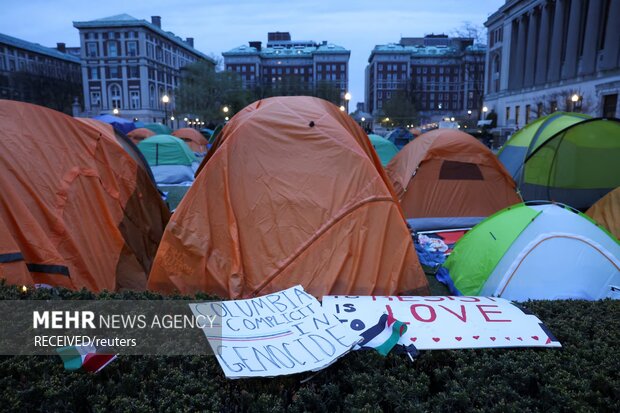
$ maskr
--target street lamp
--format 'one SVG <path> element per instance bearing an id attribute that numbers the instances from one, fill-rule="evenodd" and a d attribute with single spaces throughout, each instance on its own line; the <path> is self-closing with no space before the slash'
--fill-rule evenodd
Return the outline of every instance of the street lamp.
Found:
<path id="1" fill-rule="evenodd" d="M 581 105 L 582 97 L 578 94 L 576 93 L 572 95 L 570 100 L 572 101 L 573 107 L 573 111 L 576 111 L 577 109 L 581 109 Z"/>
<path id="2" fill-rule="evenodd" d="M 224 106 L 222 110 L 223 110 L 224 113 L 228 113 L 229 112 L 229 108 L 228 106 Z"/>
<path id="3" fill-rule="evenodd" d="M 349 101 L 350 101 L 352 97 L 350 93 L 348 92 L 346 92 L 344 96 L 346 107 L 347 114 L 349 111 Z"/>
<path id="4" fill-rule="evenodd" d="M 162 97 L 162 101 L 164 105 L 165 114 L 164 119 L 164 123 L 167 127 L 167 117 L 168 119 L 167 110 L 167 106 L 170 100 L 167 94 L 164 94 Z"/>
<path id="5" fill-rule="evenodd" d="M 113 110 L 113 114 L 116 115 L 120 114 L 119 113 L 119 109 L 115 107 Z"/>
<path id="6" fill-rule="evenodd" d="M 366 117 L 362 117 L 361 120 L 363 122 L 365 122 L 366 119 L 364 118 Z"/>
<path id="7" fill-rule="evenodd" d="M 339 107 L 340 111 L 344 112 L 346 108 L 344 107 L 346 106 L 342 105 Z"/>

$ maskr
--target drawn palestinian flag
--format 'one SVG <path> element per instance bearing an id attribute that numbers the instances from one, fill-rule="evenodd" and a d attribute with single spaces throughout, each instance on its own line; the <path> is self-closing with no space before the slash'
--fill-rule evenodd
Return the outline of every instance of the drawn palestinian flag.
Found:
<path id="1" fill-rule="evenodd" d="M 360 336 L 364 339 L 357 345 L 361 348 L 373 348 L 383 356 L 386 356 L 396 345 L 401 337 L 407 330 L 407 325 L 404 323 L 395 319 L 391 314 L 383 314 L 376 325 L 364 331 Z"/>
<path id="2" fill-rule="evenodd" d="M 110 354 L 97 353 L 96 349 L 92 344 L 87 346 L 69 346 L 56 349 L 56 351 L 63 361 L 64 366 L 66 370 L 74 371 L 81 368 L 90 372 L 98 372 L 114 360 L 118 356 Z"/>

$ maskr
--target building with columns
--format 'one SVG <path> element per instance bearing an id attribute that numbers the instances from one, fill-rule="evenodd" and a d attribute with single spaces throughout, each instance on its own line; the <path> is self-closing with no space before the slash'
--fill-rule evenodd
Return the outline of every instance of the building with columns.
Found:
<path id="1" fill-rule="evenodd" d="M 538 117 L 560 110 L 584 112 L 596 116 L 619 117 L 620 71 L 620 0 L 507 0 L 501 8 L 489 17 L 485 24 L 488 29 L 488 45 L 484 103 L 488 110 L 496 112 L 498 126 L 520 128 Z"/>
<path id="2" fill-rule="evenodd" d="M 263 91 L 266 95 L 275 94 L 309 94 L 321 96 L 319 88 L 333 88 L 341 96 L 338 103 L 338 96 L 333 99 L 334 103 L 346 104 L 344 97 L 348 89 L 348 64 L 350 56 L 350 51 L 340 46 L 324 41 L 319 43 L 309 40 L 292 40 L 289 32 L 268 32 L 268 43 L 264 47 L 261 41 L 250 41 L 248 45 L 243 45 L 223 53 L 225 69 L 239 74 L 244 88 Z"/>
<path id="3" fill-rule="evenodd" d="M 460 120 L 476 119 L 482 107 L 484 75 L 485 47 L 474 43 L 473 38 L 451 38 L 446 35 L 429 35 L 419 38 L 402 38 L 398 44 L 377 45 L 371 52 L 365 74 L 365 89 L 366 109 L 376 117 L 382 114 L 383 105 L 399 92 L 406 91 L 412 95 L 421 117 L 421 123 L 439 121 L 447 117 L 454 117 Z"/>
<path id="4" fill-rule="evenodd" d="M 170 32 L 164 31 L 161 26 L 161 17 L 153 16 L 150 22 L 124 14 L 90 21 L 72 23 L 80 32 L 82 78 L 85 110 L 82 116 L 93 116 L 102 113 L 113 113 L 116 108 L 118 113 L 122 117 L 148 122 L 160 122 L 170 124 L 170 120 L 165 119 L 165 114 L 169 117 L 174 114 L 175 106 L 174 90 L 179 86 L 182 68 L 190 63 L 203 60 L 215 65 L 215 60 L 194 49 L 193 38 L 182 39 Z M 169 96 L 169 101 L 166 105 L 162 100 L 163 95 Z"/>

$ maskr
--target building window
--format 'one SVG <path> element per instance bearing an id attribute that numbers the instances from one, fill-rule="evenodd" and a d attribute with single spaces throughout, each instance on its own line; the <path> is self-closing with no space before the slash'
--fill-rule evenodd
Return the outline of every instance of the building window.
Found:
<path id="1" fill-rule="evenodd" d="M 505 122 L 508 123 L 508 121 L 510 118 L 510 107 L 506 107 L 505 118 Z"/>
<path id="2" fill-rule="evenodd" d="M 90 100 L 91 106 L 100 106 L 101 104 L 101 92 L 99 91 L 91 91 L 90 94 Z"/>
<path id="3" fill-rule="evenodd" d="M 616 117 L 616 110 L 618 102 L 618 94 L 611 94 L 603 96 L 603 117 L 612 118 Z"/>
<path id="4" fill-rule="evenodd" d="M 345 65 L 343 64 L 344 65 L 340 65 L 340 69 L 341 71 L 345 71 Z"/>
<path id="5" fill-rule="evenodd" d="M 93 42 L 88 42 L 87 45 L 87 57 L 97 57 L 97 43 Z"/>
<path id="6" fill-rule="evenodd" d="M 557 101 L 553 100 L 555 101 L 550 101 L 550 109 L 551 113 L 558 111 L 558 106 Z"/>
<path id="7" fill-rule="evenodd" d="M 99 68 L 97 67 L 90 67 L 89 70 L 89 76 L 90 80 L 99 80 Z"/>
<path id="8" fill-rule="evenodd" d="M 530 105 L 526 105 L 525 110 L 525 124 L 526 126 L 529 122 L 530 118 L 531 107 Z"/>
<path id="9" fill-rule="evenodd" d="M 517 126 L 517 128 L 519 124 L 520 106 L 516 106 L 515 109 L 515 123 Z"/>
<path id="10" fill-rule="evenodd" d="M 113 110 L 115 108 L 120 109 L 122 105 L 121 104 L 122 100 L 121 99 L 121 90 L 120 86 L 116 84 L 112 84 L 109 89 L 110 99 L 110 106 Z"/>
<path id="11" fill-rule="evenodd" d="M 107 69 L 109 70 L 109 74 L 108 78 L 114 79 L 119 78 L 120 78 L 119 73 L 119 67 L 117 66 L 111 66 Z"/>
<path id="12" fill-rule="evenodd" d="M 152 85 L 151 84 L 149 91 L 149 105 L 151 109 L 155 108 L 155 87 Z"/>
<path id="13" fill-rule="evenodd" d="M 109 41 L 108 44 L 108 56 L 111 57 L 117 57 L 118 55 L 118 46 L 116 41 Z"/>
<path id="14" fill-rule="evenodd" d="M 139 78 L 139 67 L 137 66 L 128 66 L 129 79 L 130 78 Z"/>
<path id="15" fill-rule="evenodd" d="M 131 109 L 139 109 L 140 107 L 140 92 L 136 90 L 132 90 L 131 92 L 130 90 L 130 99 Z"/>
<path id="16" fill-rule="evenodd" d="M 134 41 L 130 41 L 128 42 L 127 43 L 127 55 L 130 56 L 137 56 L 137 43 Z"/>

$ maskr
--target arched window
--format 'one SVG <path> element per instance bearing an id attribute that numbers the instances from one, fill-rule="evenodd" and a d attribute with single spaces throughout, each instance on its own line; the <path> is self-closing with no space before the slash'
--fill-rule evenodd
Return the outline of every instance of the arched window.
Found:
<path id="1" fill-rule="evenodd" d="M 121 88 L 118 84 L 111 84 L 109 88 L 109 94 L 110 106 L 112 109 L 117 108 L 117 109 L 121 109 L 122 105 L 122 101 Z"/>

